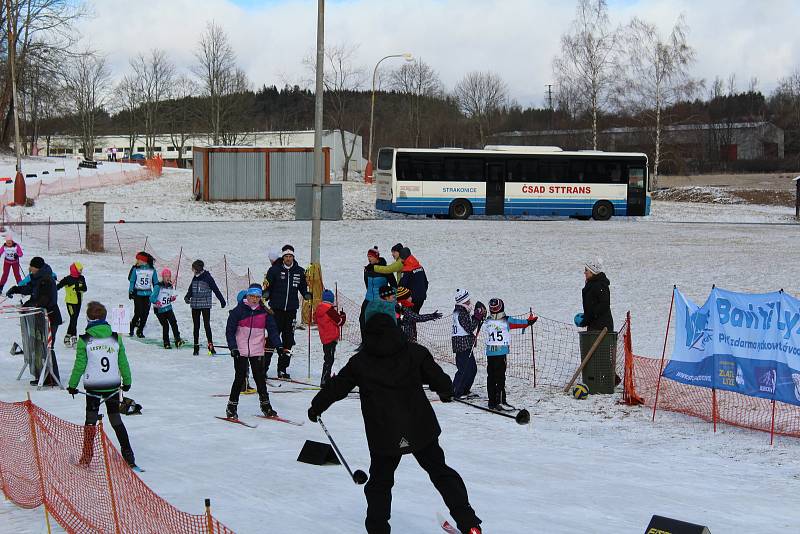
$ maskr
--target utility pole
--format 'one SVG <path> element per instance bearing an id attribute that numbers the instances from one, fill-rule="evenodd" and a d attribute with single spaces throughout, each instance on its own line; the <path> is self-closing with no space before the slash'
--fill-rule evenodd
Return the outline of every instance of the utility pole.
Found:
<path id="1" fill-rule="evenodd" d="M 311 252 L 311 264 L 320 264 L 321 218 L 321 202 L 324 167 L 324 160 L 322 148 L 323 108 L 323 84 L 324 62 L 324 0 L 318 0 L 316 73 L 314 154 L 314 172 L 312 188 L 312 229 Z"/>
<path id="2" fill-rule="evenodd" d="M 13 13 L 11 0 L 6 0 L 6 14 L 8 30 L 8 56 L 11 67 L 13 113 L 15 133 L 16 171 L 21 173 L 21 158 L 19 132 L 18 111 L 18 102 L 16 86 L 16 18 Z"/>
<path id="3" fill-rule="evenodd" d="M 549 113 L 549 129 L 552 130 L 553 128 L 553 116 L 554 112 L 553 108 L 552 91 L 552 84 L 547 84 L 547 97 Z"/>

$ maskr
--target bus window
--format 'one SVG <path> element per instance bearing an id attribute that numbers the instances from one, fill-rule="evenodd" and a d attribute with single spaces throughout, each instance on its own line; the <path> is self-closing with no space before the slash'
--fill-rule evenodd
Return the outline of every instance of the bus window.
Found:
<path id="1" fill-rule="evenodd" d="M 645 177 L 644 179 L 645 173 L 644 168 L 640 167 L 631 167 L 628 169 L 629 179 L 629 188 L 635 188 L 644 189 L 645 185 L 644 183 Z"/>
<path id="2" fill-rule="evenodd" d="M 442 181 L 442 158 L 425 158 L 411 157 L 411 172 L 412 180 L 421 181 Z"/>
<path id="3" fill-rule="evenodd" d="M 382 149 L 379 151 L 377 164 L 378 166 L 378 170 L 391 170 L 393 161 L 394 151 L 393 149 Z"/>
<path id="4" fill-rule="evenodd" d="M 444 180 L 449 181 L 459 181 L 480 182 L 484 181 L 484 160 L 481 158 L 446 158 L 444 162 Z"/>
<path id="5" fill-rule="evenodd" d="M 569 177 L 566 181 L 574 183 L 582 183 L 587 182 L 587 173 L 592 173 L 594 169 L 594 166 L 592 162 L 586 162 L 579 160 L 569 162 L 570 170 Z"/>
<path id="6" fill-rule="evenodd" d="M 538 180 L 537 171 L 537 160 L 533 159 L 518 159 L 514 160 L 508 160 L 507 165 L 507 182 L 535 182 Z"/>
<path id="7" fill-rule="evenodd" d="M 565 161 L 559 161 L 551 160 L 549 161 L 541 161 L 538 167 L 538 179 L 535 181 L 544 182 L 553 182 L 557 183 L 562 182 L 569 182 L 569 164 Z"/>
<path id="8" fill-rule="evenodd" d="M 411 158 L 406 154 L 398 154 L 396 160 L 396 174 L 397 180 L 411 181 L 415 179 L 411 173 Z"/>

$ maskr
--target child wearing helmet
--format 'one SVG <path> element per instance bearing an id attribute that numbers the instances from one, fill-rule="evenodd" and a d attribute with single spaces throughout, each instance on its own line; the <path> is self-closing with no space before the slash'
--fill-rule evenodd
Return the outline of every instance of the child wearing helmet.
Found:
<path id="1" fill-rule="evenodd" d="M 172 304 L 177 298 L 177 293 L 174 288 L 171 270 L 165 267 L 161 272 L 161 279 L 156 283 L 150 298 L 157 319 L 162 327 L 162 336 L 164 349 L 172 349 L 169 337 L 169 331 L 171 326 L 176 348 L 179 348 L 185 344 L 180 335 L 176 317 L 172 308 Z"/>
<path id="2" fill-rule="evenodd" d="M 87 290 L 86 282 L 82 273 L 83 269 L 82 263 L 74 262 L 69 266 L 69 275 L 64 277 L 57 283 L 57 290 L 65 288 L 65 302 L 69 318 L 69 322 L 66 334 L 64 338 L 64 345 L 68 347 L 73 347 L 77 342 L 77 323 L 80 313 L 82 303 L 83 295 Z"/>
<path id="3" fill-rule="evenodd" d="M 514 329 L 525 328 L 534 324 L 538 318 L 531 313 L 526 320 L 507 316 L 504 309 L 504 301 L 499 298 L 491 298 L 489 302 L 489 314 L 483 324 L 483 331 L 486 345 L 487 367 L 487 380 L 488 408 L 496 410 L 509 411 L 516 410 L 506 402 L 505 377 L 507 363 L 507 356 L 510 351 L 511 338 L 510 331 Z"/>
<path id="4" fill-rule="evenodd" d="M 345 323 L 346 319 L 346 315 L 344 311 L 339 311 L 335 306 L 335 296 L 333 292 L 326 288 L 322 294 L 322 299 L 315 310 L 314 318 L 318 328 L 320 339 L 323 345 L 324 360 L 320 383 L 320 387 L 324 386 L 328 379 L 330 379 L 334 361 L 337 343 L 340 337 L 341 328 Z"/>

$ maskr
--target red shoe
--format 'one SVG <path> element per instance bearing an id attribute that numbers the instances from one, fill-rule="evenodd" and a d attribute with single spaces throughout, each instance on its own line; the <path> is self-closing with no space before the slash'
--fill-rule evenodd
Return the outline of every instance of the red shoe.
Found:
<path id="1" fill-rule="evenodd" d="M 482 531 L 480 527 L 473 527 L 469 530 L 468 534 L 482 534 Z"/>

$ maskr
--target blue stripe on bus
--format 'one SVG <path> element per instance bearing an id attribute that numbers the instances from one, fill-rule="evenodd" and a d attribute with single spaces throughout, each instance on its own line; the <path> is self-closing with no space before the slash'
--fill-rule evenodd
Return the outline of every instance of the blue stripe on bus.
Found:
<path id="1" fill-rule="evenodd" d="M 505 198 L 504 203 L 504 211 L 506 215 L 560 215 L 564 216 L 573 215 L 584 215 L 591 216 L 594 204 L 600 199 L 595 198 L 581 199 L 517 199 Z M 404 197 L 395 202 L 384 200 L 376 200 L 376 208 L 380 210 L 412 214 L 447 214 L 452 201 L 459 197 L 441 197 L 437 198 L 421 197 Z M 486 198 L 466 198 L 473 204 L 473 214 L 483 216 L 486 212 Z M 625 216 L 627 212 L 627 200 L 609 200 L 614 207 L 614 214 L 618 216 Z M 645 214 L 649 214 L 650 200 L 648 196 Z"/>

